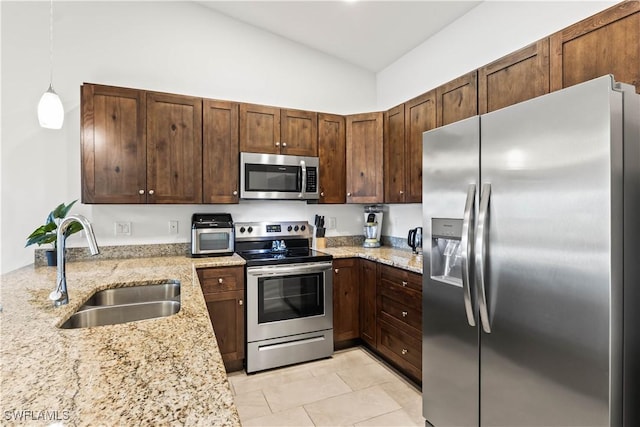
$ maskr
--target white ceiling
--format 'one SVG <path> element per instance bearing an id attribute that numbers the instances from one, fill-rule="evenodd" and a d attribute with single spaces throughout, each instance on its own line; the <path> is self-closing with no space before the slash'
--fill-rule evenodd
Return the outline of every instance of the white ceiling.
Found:
<path id="1" fill-rule="evenodd" d="M 354 64 L 373 72 L 380 71 L 480 3 L 480 1 L 438 1 L 426 0 L 402 1 L 398 0 L 376 1 L 230 1 L 204 1 L 197 2 L 228 16 Z"/>

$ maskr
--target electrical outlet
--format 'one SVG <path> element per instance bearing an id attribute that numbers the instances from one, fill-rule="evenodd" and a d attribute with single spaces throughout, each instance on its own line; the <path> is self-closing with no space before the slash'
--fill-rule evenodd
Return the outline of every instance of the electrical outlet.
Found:
<path id="1" fill-rule="evenodd" d="M 328 223 L 326 224 L 326 228 L 331 230 L 335 230 L 336 228 L 336 217 L 329 217 L 328 219 Z"/>
<path id="2" fill-rule="evenodd" d="M 119 221 L 114 223 L 114 234 L 117 236 L 130 236 L 131 234 L 131 222 L 121 222 Z"/>
<path id="3" fill-rule="evenodd" d="M 178 221 L 176 220 L 170 220 L 169 223 L 169 234 L 178 234 Z"/>

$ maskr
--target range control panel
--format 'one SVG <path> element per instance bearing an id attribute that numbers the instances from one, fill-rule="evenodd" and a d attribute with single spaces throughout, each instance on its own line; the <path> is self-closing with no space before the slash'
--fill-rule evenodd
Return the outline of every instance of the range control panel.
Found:
<path id="1" fill-rule="evenodd" d="M 235 230 L 235 236 L 236 240 L 257 240 L 264 239 L 297 238 L 312 238 L 312 229 L 308 222 L 304 221 L 297 221 L 279 222 L 237 222 L 234 224 Z"/>

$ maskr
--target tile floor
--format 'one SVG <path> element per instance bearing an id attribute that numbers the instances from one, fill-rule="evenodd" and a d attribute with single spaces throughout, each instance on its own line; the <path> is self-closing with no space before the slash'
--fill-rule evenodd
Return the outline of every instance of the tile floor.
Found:
<path id="1" fill-rule="evenodd" d="M 337 352 L 331 358 L 249 375 L 243 372 L 231 373 L 229 378 L 243 426 L 413 426 L 424 427 L 421 394 L 418 389 L 394 372 L 378 359 L 363 348 L 353 348 Z"/>

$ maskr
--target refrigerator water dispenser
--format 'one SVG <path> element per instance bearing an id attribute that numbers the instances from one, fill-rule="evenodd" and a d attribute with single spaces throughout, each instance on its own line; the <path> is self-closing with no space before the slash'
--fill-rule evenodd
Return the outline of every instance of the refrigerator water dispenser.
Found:
<path id="1" fill-rule="evenodd" d="M 431 255 L 431 278 L 435 280 L 462 287 L 461 252 L 462 219 L 436 218 L 432 218 L 431 227 L 432 232 Z"/>

